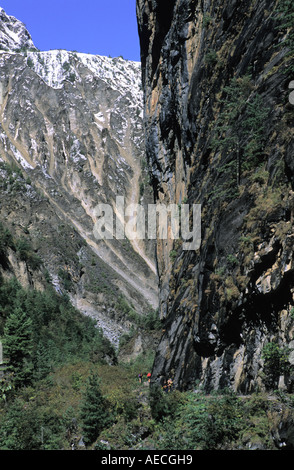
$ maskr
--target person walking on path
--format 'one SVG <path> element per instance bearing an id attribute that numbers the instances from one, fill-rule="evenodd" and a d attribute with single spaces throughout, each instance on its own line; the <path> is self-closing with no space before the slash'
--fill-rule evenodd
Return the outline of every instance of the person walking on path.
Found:
<path id="1" fill-rule="evenodd" d="M 168 392 L 170 392 L 172 390 L 173 384 L 172 379 L 168 379 L 167 384 L 168 388 Z"/>

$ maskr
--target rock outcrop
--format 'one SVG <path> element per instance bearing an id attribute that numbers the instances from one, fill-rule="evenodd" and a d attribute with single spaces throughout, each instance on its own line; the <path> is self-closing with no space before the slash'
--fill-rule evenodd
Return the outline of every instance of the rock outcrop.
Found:
<path id="1" fill-rule="evenodd" d="M 93 316 L 108 338 L 117 346 L 120 336 L 129 332 L 137 316 L 143 315 L 158 307 L 157 278 L 153 242 L 127 238 L 99 239 L 95 230 L 101 214 L 97 209 L 98 204 L 108 204 L 116 215 L 116 197 L 123 197 L 126 206 L 132 203 L 144 205 L 153 200 L 144 160 L 143 108 L 140 63 L 61 50 L 38 51 L 22 23 L 1 10 L 0 35 L 0 184 L 1 196 L 0 219 L 17 238 L 26 237 L 46 268 L 56 290 L 68 294 L 76 307 L 85 314 Z M 37 283 L 36 273 L 28 277 L 33 286 Z M 17 272 L 10 263 L 4 274 Z"/>
<path id="2" fill-rule="evenodd" d="M 37 49 L 34 44 L 30 34 L 23 23 L 14 17 L 6 14 L 6 13 L 2 7 L 0 7 L 0 50 L 13 51 L 18 52 L 21 50 L 32 50 L 36 51 Z"/>
<path id="3" fill-rule="evenodd" d="M 281 350 L 286 347 L 293 348 L 294 330 L 293 306 L 294 302 L 293 228 L 294 142 L 293 137 L 294 109 L 289 100 L 289 82 L 294 79 L 293 64 L 293 25 L 286 23 L 294 12 L 289 2 L 278 2 L 274 0 L 250 1 L 228 1 L 172 0 L 167 3 L 159 0 L 136 0 L 141 48 L 145 116 L 146 150 L 156 200 L 166 204 L 202 204 L 202 237 L 200 250 L 183 251 L 182 240 L 159 240 L 157 244 L 157 260 L 160 282 L 160 313 L 165 322 L 163 335 L 157 351 L 152 375 L 154 383 L 171 377 L 179 389 L 193 388 L 197 382 L 208 390 L 230 387 L 237 391 L 246 393 L 264 387 L 263 348 L 268 342 L 275 342 Z M 292 375 L 280 373 L 279 383 L 290 390 L 293 385 Z"/>

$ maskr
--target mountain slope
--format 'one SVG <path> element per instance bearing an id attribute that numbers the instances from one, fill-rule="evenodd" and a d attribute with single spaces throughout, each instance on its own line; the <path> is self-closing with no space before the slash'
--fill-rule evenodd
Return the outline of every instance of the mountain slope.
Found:
<path id="1" fill-rule="evenodd" d="M 19 51 L 22 49 L 26 49 L 37 50 L 33 43 L 31 36 L 23 23 L 14 17 L 7 15 L 2 7 L 0 7 L 0 28 L 1 32 L 0 39 L 0 50 L 15 51 Z"/>
<path id="2" fill-rule="evenodd" d="M 126 206 L 131 203 L 145 204 L 152 200 L 144 167 L 144 157 L 142 115 L 142 94 L 140 78 L 140 64 L 126 61 L 121 58 L 109 58 L 64 51 L 37 51 L 23 25 L 12 17 L 6 16 L 2 8 L 0 31 L 2 49 L 0 53 L 0 102 L 1 220 L 18 236 L 26 235 L 43 261 L 57 290 L 68 293 L 74 305 L 82 311 L 96 318 L 108 337 L 117 345 L 120 335 L 128 331 L 133 323 L 132 316 L 145 314 L 157 307 L 157 279 L 153 246 L 146 240 L 99 240 L 94 233 L 98 220 L 97 204 L 106 203 L 116 210 L 116 196 L 124 197 Z M 121 307 L 122 301 L 128 305 L 124 314 Z"/>

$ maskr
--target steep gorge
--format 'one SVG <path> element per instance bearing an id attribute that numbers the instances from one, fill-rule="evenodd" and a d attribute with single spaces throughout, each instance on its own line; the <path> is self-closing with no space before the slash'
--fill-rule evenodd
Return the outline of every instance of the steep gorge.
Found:
<path id="1" fill-rule="evenodd" d="M 202 237 L 200 250 L 183 251 L 182 240 L 157 240 L 157 260 L 160 284 L 160 313 L 164 323 L 164 332 L 157 351 L 152 375 L 154 383 L 172 377 L 176 386 L 181 389 L 194 388 L 196 382 L 208 391 L 228 387 L 244 393 L 265 388 L 263 347 L 272 341 L 281 348 L 290 347 L 289 360 L 293 370 L 294 327 L 293 204 L 294 107 L 289 101 L 289 84 L 293 77 L 293 7 L 291 2 L 271 0 L 225 0 L 174 0 L 167 3 L 159 0 L 137 0 L 137 13 L 141 50 L 147 159 L 152 179 L 155 201 L 167 204 L 202 204 Z M 280 374 L 277 386 L 293 391 L 293 373 Z"/>

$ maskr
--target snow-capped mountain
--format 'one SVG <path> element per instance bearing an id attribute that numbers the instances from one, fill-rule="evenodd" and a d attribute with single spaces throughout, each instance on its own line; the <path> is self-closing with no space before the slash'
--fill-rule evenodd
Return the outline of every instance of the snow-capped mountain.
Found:
<path id="1" fill-rule="evenodd" d="M 23 23 L 14 17 L 7 15 L 2 7 L 0 7 L 0 50 L 17 51 L 28 49 L 37 50 L 32 40 L 31 36 Z"/>
<path id="2" fill-rule="evenodd" d="M 101 202 L 110 204 L 115 209 L 116 196 L 123 196 L 126 202 L 152 202 L 144 162 L 143 104 L 140 64 L 122 59 L 105 57 L 61 50 L 41 51 L 36 49 L 23 23 L 8 15 L 1 8 L 0 39 L 0 196 L 0 218 L 21 235 L 25 229 L 47 269 L 57 290 L 64 289 L 61 271 L 65 272 L 70 281 L 69 295 L 74 305 L 87 314 L 94 317 L 113 343 L 117 344 L 120 335 L 128 331 L 132 324 L 127 312 L 122 313 L 121 298 L 129 307 L 129 311 L 141 315 L 157 307 L 157 281 L 153 248 L 147 240 L 97 240 L 93 232 L 97 219 L 96 206 Z M 7 185 L 7 180 L 14 169 L 12 181 Z M 17 181 L 21 191 L 16 190 L 15 181 Z"/>
<path id="3" fill-rule="evenodd" d="M 90 70 L 89 79 L 92 75 L 101 79 L 108 83 L 113 89 L 117 89 L 121 93 L 131 93 L 134 100 L 134 106 L 142 107 L 141 72 L 141 65 L 137 62 L 127 61 L 120 57 L 116 58 L 94 55 L 63 50 L 53 50 L 49 51 L 28 52 L 27 55 L 29 64 L 34 71 L 43 78 L 48 85 L 54 88 L 62 88 L 64 80 L 76 81 L 83 80 L 80 75 L 79 68 L 84 67 Z"/>

